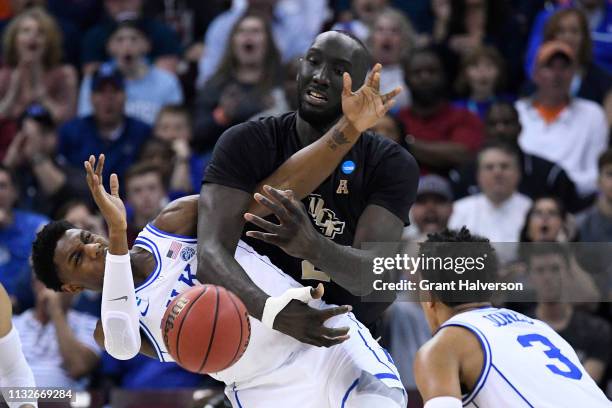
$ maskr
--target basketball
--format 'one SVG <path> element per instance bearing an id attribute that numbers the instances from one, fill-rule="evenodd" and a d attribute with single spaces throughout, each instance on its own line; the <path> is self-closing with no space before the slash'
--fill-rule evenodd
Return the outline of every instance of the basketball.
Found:
<path id="1" fill-rule="evenodd" d="M 214 285 L 203 285 L 191 288 L 178 295 L 168 306 L 161 323 L 164 342 L 169 353 L 177 363 L 187 370 L 197 373 L 214 373 L 225 369 L 233 365 L 242 356 L 249 342 L 250 336 L 250 324 L 246 308 L 240 299 L 231 292 L 222 287 Z"/>

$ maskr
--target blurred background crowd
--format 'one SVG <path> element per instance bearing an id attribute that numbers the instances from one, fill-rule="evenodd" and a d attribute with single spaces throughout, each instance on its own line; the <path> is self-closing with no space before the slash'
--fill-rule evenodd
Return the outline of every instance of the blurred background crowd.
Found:
<path id="1" fill-rule="evenodd" d="M 98 390 L 104 394 L 116 387 L 129 390 L 216 386 L 212 379 L 143 357 L 119 362 L 100 350 L 91 337 L 99 314 L 100 295 L 86 292 L 76 296 L 51 292 L 33 279 L 28 260 L 33 236 L 48 220 L 65 218 L 80 227 L 104 234 L 105 227 L 90 200 L 81 163 L 93 152 L 106 153 L 105 180 L 112 171 L 119 175 L 128 211 L 130 241 L 171 199 L 199 192 L 202 175 L 219 136 L 232 125 L 262 116 L 280 114 L 297 108 L 296 76 L 299 60 L 317 34 L 328 29 L 347 30 L 365 42 L 376 61 L 382 63 L 381 88 L 384 93 L 399 85 L 404 89 L 392 111 L 374 129 L 409 150 L 417 158 L 422 175 L 405 240 L 418 243 L 428 233 L 462 225 L 497 242 L 612 242 L 612 152 L 608 146 L 612 119 L 612 2 L 605 0 L 119 0 L 0 0 L 0 281 L 12 297 L 24 352 L 39 385 Z M 523 259 L 523 275 L 574 270 L 575 288 L 591 301 L 578 304 L 549 303 L 543 293 L 537 302 L 518 306 L 524 311 L 547 322 L 573 345 L 593 379 L 612 397 L 610 305 L 611 279 L 596 279 L 592 269 L 561 251 Z M 385 341 L 409 390 L 416 389 L 410 364 L 415 351 L 430 335 L 417 304 L 399 301 L 387 311 Z"/>

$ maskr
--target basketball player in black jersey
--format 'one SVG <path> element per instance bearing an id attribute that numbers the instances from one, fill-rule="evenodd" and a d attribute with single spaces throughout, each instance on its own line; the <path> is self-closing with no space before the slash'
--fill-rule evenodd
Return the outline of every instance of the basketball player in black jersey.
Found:
<path id="1" fill-rule="evenodd" d="M 372 260 L 378 253 L 360 249 L 361 243 L 398 241 L 415 198 L 419 172 L 414 158 L 401 146 L 365 130 L 374 125 L 361 112 L 368 104 L 380 114 L 388 110 L 388 101 L 395 93 L 381 95 L 378 90 L 380 64 L 365 80 L 372 61 L 369 52 L 359 40 L 344 32 L 329 31 L 318 36 L 300 63 L 298 78 L 298 111 L 244 123 L 231 128 L 223 134 L 216 146 L 202 186 L 199 205 L 198 246 L 198 279 L 224 285 L 243 300 L 252 316 L 261 320 L 267 296 L 255 287 L 233 257 L 237 241 L 241 236 L 285 272 L 306 286 L 324 283 L 326 301 L 339 305 L 349 305 L 362 322 L 372 326 L 390 303 L 363 303 L 360 296 L 366 294 L 367 282 L 373 279 Z M 277 215 L 266 220 L 245 213 L 257 184 L 294 153 L 330 133 L 333 141 L 329 149 L 347 149 L 347 153 L 328 179 L 301 200 L 302 195 L 268 188 L 254 197 Z M 319 312 L 293 299 L 274 319 L 273 328 L 304 342 L 319 346 L 331 346 L 345 340 L 346 331 L 327 329 Z M 357 98 L 351 90 L 371 88 L 367 98 Z M 356 144 L 350 150 L 346 147 L 357 138 Z M 255 225 L 265 231 L 251 231 Z"/>

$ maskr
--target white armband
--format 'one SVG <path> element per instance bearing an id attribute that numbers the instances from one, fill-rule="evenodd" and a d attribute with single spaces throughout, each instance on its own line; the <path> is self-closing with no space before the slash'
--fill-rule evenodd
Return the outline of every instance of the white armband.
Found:
<path id="1" fill-rule="evenodd" d="M 106 351 L 112 356 L 121 360 L 131 359 L 139 353 L 141 345 L 139 326 L 139 312 L 137 308 L 135 292 L 129 254 L 121 255 L 114 255 L 107 252 L 105 262 L 105 270 L 102 295 L 101 318 L 104 335 L 104 343 Z"/>
<path id="2" fill-rule="evenodd" d="M 291 300 L 298 300 L 302 302 L 307 303 L 313 299 L 311 292 L 312 287 L 303 287 L 301 288 L 293 288 L 289 289 L 280 296 L 270 297 L 266 300 L 262 316 L 262 323 L 267 327 L 271 329 L 273 328 L 274 321 L 279 312 L 284 309 Z"/>
<path id="3" fill-rule="evenodd" d="M 427 401 L 424 406 L 424 408 L 462 408 L 462 401 L 458 398 L 447 396 L 442 396 L 440 397 L 436 397 Z"/>
<path id="4" fill-rule="evenodd" d="M 9 398 L 5 390 L 8 388 L 34 387 L 36 386 L 33 374 L 23 354 L 22 347 L 18 333 L 14 325 L 10 332 L 5 336 L 0 339 L 0 387 L 3 387 L 3 395 L 5 399 Z M 37 407 L 37 402 L 34 400 L 25 402 L 22 400 L 18 402 L 6 402 L 10 408 L 17 408 L 27 403 Z"/>

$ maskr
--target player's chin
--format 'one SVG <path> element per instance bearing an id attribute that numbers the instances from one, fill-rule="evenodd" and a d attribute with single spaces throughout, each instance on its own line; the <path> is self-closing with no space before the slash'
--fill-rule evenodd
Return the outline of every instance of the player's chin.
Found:
<path id="1" fill-rule="evenodd" d="M 342 115 L 342 109 L 340 104 L 335 104 L 333 105 L 329 102 L 323 105 L 313 105 L 301 99 L 299 106 L 299 112 L 301 117 L 308 122 L 312 124 L 327 123 L 331 122 L 338 118 Z"/>

